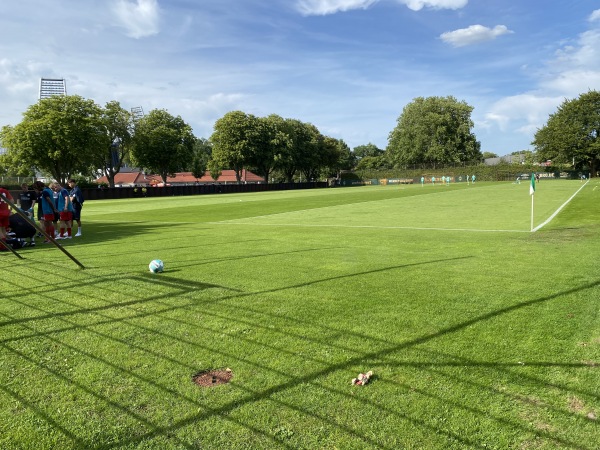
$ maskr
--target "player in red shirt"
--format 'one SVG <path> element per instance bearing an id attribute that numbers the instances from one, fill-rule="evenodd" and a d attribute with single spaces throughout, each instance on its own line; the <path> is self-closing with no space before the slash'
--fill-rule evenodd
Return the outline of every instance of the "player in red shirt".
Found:
<path id="1" fill-rule="evenodd" d="M 9 221 L 10 211 L 8 203 L 3 199 L 5 198 L 11 201 L 14 201 L 13 197 L 7 189 L 0 187 L 0 239 L 6 242 L 7 230 L 9 226 Z"/>

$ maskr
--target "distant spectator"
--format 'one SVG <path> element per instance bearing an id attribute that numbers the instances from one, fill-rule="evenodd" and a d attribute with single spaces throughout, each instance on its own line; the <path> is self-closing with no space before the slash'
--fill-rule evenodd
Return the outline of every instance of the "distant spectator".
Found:
<path id="1" fill-rule="evenodd" d="M 69 194 L 73 207 L 73 220 L 77 222 L 78 228 L 77 232 L 75 235 L 76 238 L 82 235 L 81 224 L 81 212 L 84 201 L 83 193 L 79 187 L 74 179 L 69 179 L 68 184 L 71 189 Z"/>
<path id="2" fill-rule="evenodd" d="M 23 183 L 21 186 L 22 190 L 19 196 L 20 208 L 24 211 L 28 213 L 33 220 L 35 218 L 34 211 L 34 207 L 37 201 L 37 195 L 34 190 L 30 190 L 27 184 Z"/>

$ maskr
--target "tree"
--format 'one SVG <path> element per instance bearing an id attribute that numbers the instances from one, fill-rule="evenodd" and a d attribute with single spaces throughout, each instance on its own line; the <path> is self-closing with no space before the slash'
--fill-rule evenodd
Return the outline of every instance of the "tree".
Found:
<path id="1" fill-rule="evenodd" d="M 102 111 L 101 120 L 107 138 L 103 140 L 103 150 L 98 152 L 94 169 L 100 169 L 107 178 L 110 188 L 115 186 L 115 177 L 120 171 L 124 163 L 129 157 L 133 134 L 133 118 L 131 113 L 121 107 L 119 102 L 110 100 Z"/>
<path id="2" fill-rule="evenodd" d="M 358 146 L 353 149 L 353 152 L 358 161 L 365 157 L 376 157 L 384 155 L 384 150 L 379 149 L 375 144 L 369 143 L 370 144 L 362 145 Z"/>
<path id="3" fill-rule="evenodd" d="M 212 159 L 208 162 L 208 168 L 211 178 L 216 181 L 218 180 L 222 173 L 222 169 L 218 162 Z"/>
<path id="4" fill-rule="evenodd" d="M 482 158 L 485 159 L 497 158 L 500 156 L 495 153 L 487 151 L 486 151 L 482 153 Z"/>
<path id="5" fill-rule="evenodd" d="M 591 174 L 595 176 L 600 163 L 600 91 L 590 91 L 573 100 L 565 100 L 554 114 L 551 114 L 546 124 L 536 132 L 533 143 L 538 161 L 551 160 L 555 163 L 570 164 L 574 161 L 576 167 L 589 166 Z"/>
<path id="6" fill-rule="evenodd" d="M 288 150 L 291 144 L 291 140 L 288 131 L 288 125 L 285 119 L 277 115 L 273 114 L 263 118 L 259 118 L 255 126 L 257 129 L 253 130 L 251 152 L 249 159 L 249 163 L 259 176 L 263 177 L 268 184 L 271 174 L 277 165 L 278 157 Z"/>
<path id="7" fill-rule="evenodd" d="M 386 159 L 384 155 L 380 156 L 366 156 L 360 159 L 356 165 L 356 170 L 379 170 L 387 168 L 388 164 Z"/>
<path id="8" fill-rule="evenodd" d="M 324 159 L 324 155 L 328 150 L 327 144 L 323 143 L 324 137 L 315 126 L 309 123 L 301 123 L 292 149 L 295 154 L 297 168 L 304 176 L 307 181 L 315 179 L 319 176 L 319 170 L 323 165 Z"/>
<path id="9" fill-rule="evenodd" d="M 340 178 L 340 170 L 350 170 L 354 168 L 355 164 L 355 156 L 346 143 L 341 139 L 337 139 L 329 137 L 324 137 L 322 144 L 322 164 L 321 175 L 327 178 L 331 177 Z"/>
<path id="10" fill-rule="evenodd" d="M 218 167 L 231 169 L 235 171 L 237 183 L 240 182 L 243 169 L 249 164 L 250 158 L 253 151 L 253 135 L 257 123 L 257 119 L 254 115 L 249 115 L 241 111 L 233 111 L 227 113 L 215 122 L 214 131 L 210 139 L 213 144 L 213 152 L 212 157 Z"/>
<path id="11" fill-rule="evenodd" d="M 160 175 L 165 184 L 168 176 L 173 176 L 176 172 L 180 171 L 189 164 L 193 156 L 193 148 L 196 139 L 190 126 L 184 122 L 180 116 L 174 117 L 166 111 L 155 109 L 145 116 L 136 121 L 132 150 L 132 157 L 135 164 L 143 168 Z"/>
<path id="12" fill-rule="evenodd" d="M 287 136 L 287 140 L 286 144 L 279 147 L 278 152 L 275 156 L 275 168 L 282 174 L 285 181 L 289 183 L 293 182 L 294 177 L 298 170 L 299 164 L 300 149 L 305 135 L 306 127 L 304 123 L 296 119 L 284 119 L 282 126 L 283 131 Z"/>
<path id="13" fill-rule="evenodd" d="M 418 97 L 405 107 L 394 129 L 389 135 L 387 151 L 388 157 L 395 167 L 400 167 L 410 164 L 419 164 L 423 163 L 436 164 L 467 162 L 481 159 L 480 144 L 471 130 L 474 125 L 470 117 L 473 108 L 465 102 L 459 102 L 453 97 Z"/>
<path id="14" fill-rule="evenodd" d="M 23 115 L 23 120 L 14 127 L 5 126 L 0 135 L 1 144 L 9 150 L 7 159 L 15 172 L 30 171 L 34 168 L 50 175 L 62 184 L 76 173 L 87 173 L 97 154 L 103 150 L 106 139 L 106 135 L 101 121 L 102 109 L 92 101 L 73 94 L 73 96 L 52 96 L 30 106 Z"/>
<path id="15" fill-rule="evenodd" d="M 194 177 L 198 179 L 203 177 L 207 169 L 212 153 L 212 145 L 209 140 L 202 138 L 198 138 L 194 144 L 193 151 L 194 155 L 191 163 L 189 167 L 188 167 Z"/>

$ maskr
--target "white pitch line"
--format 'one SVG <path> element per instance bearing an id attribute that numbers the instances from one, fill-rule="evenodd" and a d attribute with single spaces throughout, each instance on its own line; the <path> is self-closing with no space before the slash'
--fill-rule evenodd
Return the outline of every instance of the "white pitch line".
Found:
<path id="1" fill-rule="evenodd" d="M 589 183 L 589 180 L 588 180 L 564 203 L 544 222 L 536 227 L 532 230 L 531 231 L 532 233 L 537 231 L 546 225 L 557 216 L 560 211 Z"/>
<path id="2" fill-rule="evenodd" d="M 220 225 L 238 225 L 261 226 L 284 227 L 319 227 L 342 228 L 371 229 L 385 229 L 412 230 L 435 231 L 449 231 L 472 232 L 484 232 L 482 233 L 493 232 L 520 233 L 530 233 L 530 230 L 505 230 L 493 229 L 489 230 L 477 229 L 447 228 L 423 227 L 382 226 L 366 225 L 339 225 L 317 224 L 296 224 L 292 223 L 284 224 L 274 224 L 243 222 L 227 222 L 206 222 L 207 224 Z"/>

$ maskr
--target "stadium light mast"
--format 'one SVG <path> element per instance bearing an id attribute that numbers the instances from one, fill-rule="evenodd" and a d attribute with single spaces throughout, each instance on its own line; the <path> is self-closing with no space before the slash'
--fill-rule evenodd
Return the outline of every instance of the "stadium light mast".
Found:
<path id="1" fill-rule="evenodd" d="M 131 110 L 131 111 L 133 118 L 133 120 L 136 121 L 144 117 L 144 112 L 142 107 L 140 106 L 136 107 L 132 107 Z"/>
<path id="2" fill-rule="evenodd" d="M 66 85 L 66 80 L 63 78 L 59 79 L 53 78 L 40 78 L 39 100 L 51 97 L 56 95 L 67 96 Z"/>

